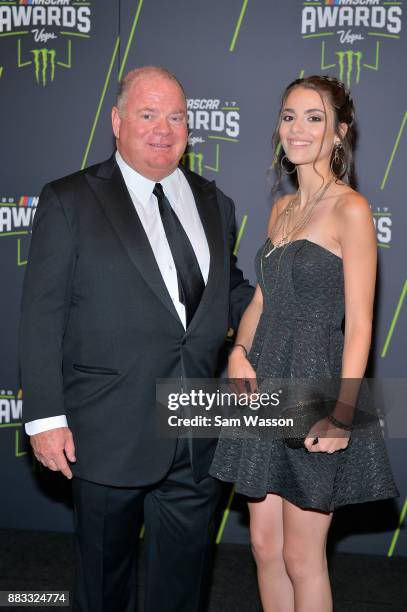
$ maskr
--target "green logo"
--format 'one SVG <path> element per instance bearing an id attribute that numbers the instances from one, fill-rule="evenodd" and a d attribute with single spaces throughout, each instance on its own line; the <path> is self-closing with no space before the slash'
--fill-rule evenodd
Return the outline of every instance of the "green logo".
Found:
<path id="1" fill-rule="evenodd" d="M 182 164 L 188 168 L 192 171 L 198 173 L 196 174 L 202 175 L 203 171 L 203 161 L 204 157 L 203 153 L 187 152 L 182 157 Z"/>
<path id="2" fill-rule="evenodd" d="M 30 51 L 34 57 L 34 61 L 36 82 L 40 85 L 40 81 L 44 87 L 47 83 L 47 70 L 49 67 L 50 81 L 52 82 L 54 81 L 55 71 L 55 63 L 56 53 L 55 49 L 41 48 L 43 49 L 35 49 Z"/>
<path id="3" fill-rule="evenodd" d="M 301 34 L 303 39 L 311 41 L 317 40 L 321 41 L 321 70 L 332 70 L 337 69 L 339 79 L 349 87 L 353 84 L 359 84 L 362 70 L 366 69 L 378 71 L 381 48 L 390 41 L 400 40 L 402 29 L 403 6 L 401 2 L 387 2 L 379 0 L 328 0 L 324 2 L 303 2 L 301 21 Z M 325 45 L 330 46 L 334 40 L 341 45 L 343 50 L 330 51 L 336 59 L 336 63 L 331 63 L 325 60 Z"/>
<path id="4" fill-rule="evenodd" d="M 339 71 L 339 79 L 345 83 L 345 66 L 346 68 L 346 83 L 348 87 L 350 87 L 352 74 L 354 67 L 356 72 L 355 79 L 355 83 L 358 84 L 360 80 L 362 53 L 361 51 L 345 50 L 347 51 L 339 51 L 335 53 L 338 57 Z"/>
<path id="5" fill-rule="evenodd" d="M 36 83 L 43 87 L 54 82 L 57 67 L 68 69 L 72 68 L 72 47 L 78 40 L 89 39 L 91 35 L 91 0 L 30 0 L 30 5 L 21 0 L 19 4 L 15 2 L 0 2 L 0 33 L 0 45 L 10 37 L 17 43 L 17 68 L 32 66 Z M 2 65 L 0 69 L 0 78 L 8 76 L 7 66 Z"/>

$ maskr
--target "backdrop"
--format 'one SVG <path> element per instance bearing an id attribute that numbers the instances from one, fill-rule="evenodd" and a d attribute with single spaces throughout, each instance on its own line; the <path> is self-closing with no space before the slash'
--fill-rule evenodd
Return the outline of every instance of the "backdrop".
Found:
<path id="1" fill-rule="evenodd" d="M 282 90 L 293 78 L 314 73 L 331 74 L 343 80 L 351 88 L 357 111 L 358 137 L 356 163 L 359 190 L 369 198 L 376 223 L 380 262 L 372 366 L 374 377 L 405 378 L 405 348 L 407 333 L 405 242 L 407 212 L 404 204 L 407 142 L 407 107 L 405 7 L 403 2 L 375 0 L 276 1 L 266 0 L 92 0 L 14 0 L 0 2 L 0 53 L 1 123 L 0 254 L 2 265 L 0 396 L 1 527 L 72 530 L 72 516 L 67 483 L 59 476 L 38 468 L 28 451 L 21 423 L 22 394 L 19 390 L 16 345 L 20 296 L 38 194 L 43 183 L 108 157 L 114 149 L 109 118 L 119 79 L 130 68 L 146 64 L 163 65 L 176 73 L 184 85 L 188 96 L 190 141 L 183 163 L 214 181 L 235 200 L 240 235 L 236 246 L 243 271 L 254 281 L 253 255 L 264 240 L 271 201 L 267 172 L 272 158 L 271 139 Z M 331 540 L 340 550 L 407 555 L 407 537 L 402 525 L 407 510 L 404 439 L 392 437 L 386 440 L 401 495 L 400 500 L 350 507 L 337 512 Z M 217 541 L 248 542 L 247 522 L 244 501 L 227 490 Z"/>

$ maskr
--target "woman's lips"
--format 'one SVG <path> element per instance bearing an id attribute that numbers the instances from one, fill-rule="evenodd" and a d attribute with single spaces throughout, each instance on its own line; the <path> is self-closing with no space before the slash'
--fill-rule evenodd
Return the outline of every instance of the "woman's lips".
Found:
<path id="1" fill-rule="evenodd" d="M 288 139 L 288 142 L 289 146 L 299 148 L 310 146 L 312 143 L 309 141 L 307 141 L 299 139 Z"/>

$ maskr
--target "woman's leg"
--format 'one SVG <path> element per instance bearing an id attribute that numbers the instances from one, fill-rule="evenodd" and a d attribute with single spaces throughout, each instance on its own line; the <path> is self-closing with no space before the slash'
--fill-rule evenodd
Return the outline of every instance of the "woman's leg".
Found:
<path id="1" fill-rule="evenodd" d="M 258 581 L 262 605 L 264 612 L 294 612 L 294 595 L 292 583 L 287 573 L 283 556 L 283 501 L 280 496 L 273 494 L 268 494 L 263 500 L 249 503 L 251 544 L 257 567 Z"/>
<path id="2" fill-rule="evenodd" d="M 326 544 L 328 531 L 332 518 L 332 513 L 325 513 L 313 510 L 302 509 L 283 499 L 283 509 L 284 541 L 283 554 L 287 571 L 291 579 L 294 588 L 295 612 L 332 612 L 332 598 L 326 556 Z"/>

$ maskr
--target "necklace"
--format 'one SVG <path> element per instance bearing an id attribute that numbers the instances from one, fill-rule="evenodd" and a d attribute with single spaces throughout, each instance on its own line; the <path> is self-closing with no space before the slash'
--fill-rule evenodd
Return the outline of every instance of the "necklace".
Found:
<path id="1" fill-rule="evenodd" d="M 266 258 L 278 248 L 288 245 L 293 239 L 309 222 L 316 207 L 334 181 L 335 177 L 331 177 L 325 186 L 320 189 L 310 201 L 306 203 L 303 213 L 290 229 L 290 215 L 300 200 L 300 189 L 298 189 L 293 199 L 289 201 L 287 205 L 280 215 L 279 220 L 272 232 L 269 241 L 273 246 L 265 256 Z M 274 244 L 273 239 L 281 230 L 282 238 Z"/>

